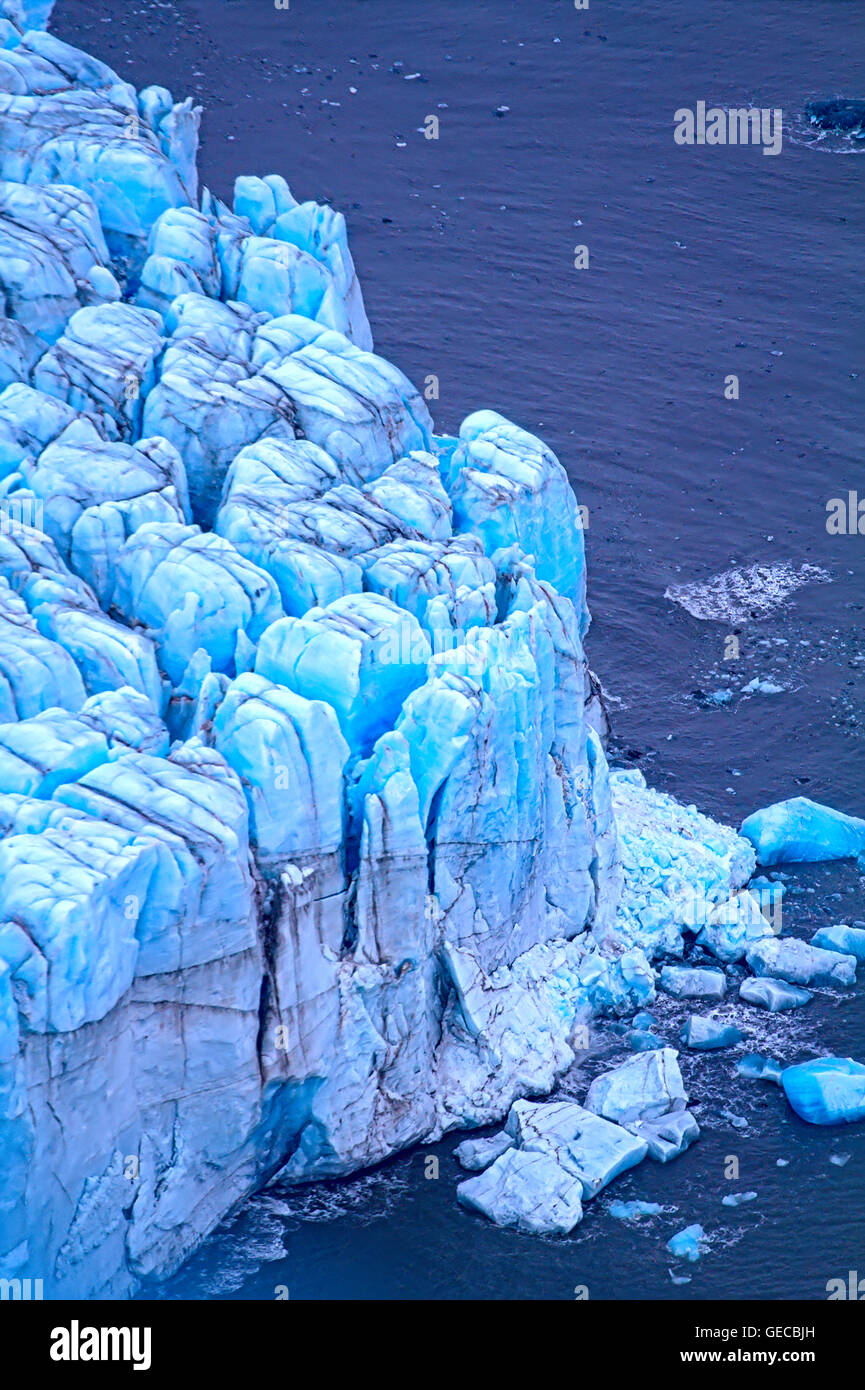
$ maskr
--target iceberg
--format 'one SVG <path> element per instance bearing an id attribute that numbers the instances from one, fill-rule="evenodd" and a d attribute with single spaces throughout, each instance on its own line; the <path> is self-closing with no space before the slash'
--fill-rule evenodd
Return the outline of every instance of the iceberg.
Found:
<path id="1" fill-rule="evenodd" d="M 766 1080 L 779 1085 L 783 1066 L 776 1060 L 757 1053 L 749 1053 L 740 1058 L 736 1065 L 736 1074 L 750 1079 Z"/>
<path id="2" fill-rule="evenodd" d="M 851 986 L 855 983 L 857 962 L 855 956 L 838 953 L 834 950 L 824 950 L 794 938 L 775 939 L 771 938 L 758 942 L 748 950 L 746 957 L 748 964 L 757 976 L 776 978 L 795 985 Z"/>
<path id="3" fill-rule="evenodd" d="M 464 1206 L 475 1209 L 501 1226 L 510 1226 L 535 1234 L 569 1234 L 582 1218 L 582 1186 L 578 1178 L 567 1171 L 551 1156 L 543 1152 L 511 1148 L 499 1157 L 485 1172 L 460 1184 L 457 1190 L 458 1199 Z"/>
<path id="4" fill-rule="evenodd" d="M 631 1122 L 655 1119 L 686 1108 L 687 1098 L 677 1060 L 678 1053 L 669 1047 L 632 1058 L 610 1072 L 603 1073 L 592 1082 L 584 1106 L 609 1120 L 624 1124 Z"/>
<path id="5" fill-rule="evenodd" d="M 735 1025 L 722 1023 L 716 1019 L 706 1016 L 690 1015 L 680 1034 L 681 1039 L 688 1049 L 700 1051 L 720 1049 L 736 1045 L 743 1040 L 744 1035 Z"/>
<path id="6" fill-rule="evenodd" d="M 843 955 L 853 956 L 859 964 L 865 960 L 865 928 L 840 924 L 829 927 L 820 928 L 812 937 L 810 944 L 814 947 L 823 950 L 835 951 Z"/>
<path id="7" fill-rule="evenodd" d="M 817 862 L 860 857 L 865 851 L 865 820 L 848 815 L 804 797 L 799 797 L 777 803 L 755 812 L 742 823 L 741 832 L 754 846 L 760 863 L 767 866 L 785 862 Z"/>
<path id="8" fill-rule="evenodd" d="M 812 997 L 811 992 L 788 983 L 767 977 L 758 977 L 745 979 L 739 987 L 739 998 L 749 1003 L 763 1007 L 773 1013 L 801 1006 L 809 1002 Z"/>
<path id="9" fill-rule="evenodd" d="M 673 1235 L 665 1247 L 677 1258 L 683 1258 L 695 1263 L 706 1252 L 708 1239 L 702 1226 L 696 1223 Z"/>
<path id="10" fill-rule="evenodd" d="M 826 1057 L 785 1068 L 781 1075 L 781 1085 L 792 1108 L 801 1118 L 812 1124 L 825 1125 L 857 1122 L 865 1117 L 865 1065 L 848 1058 Z"/>
<path id="11" fill-rule="evenodd" d="M 723 971 L 713 969 L 666 966 L 661 969 L 659 981 L 661 989 L 676 998 L 699 998 L 722 999 L 726 990 L 726 978 Z"/>

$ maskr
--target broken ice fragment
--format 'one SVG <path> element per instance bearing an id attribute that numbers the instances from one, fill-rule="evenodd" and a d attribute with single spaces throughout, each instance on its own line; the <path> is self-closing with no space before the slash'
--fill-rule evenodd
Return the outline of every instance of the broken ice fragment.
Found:
<path id="1" fill-rule="evenodd" d="M 865 1118 L 865 1065 L 848 1058 L 826 1057 L 789 1067 L 782 1072 L 781 1083 L 788 1100 L 796 1113 L 809 1123 L 823 1125 L 855 1122 Z"/>
<path id="2" fill-rule="evenodd" d="M 760 863 L 766 865 L 788 862 L 815 862 L 857 857 L 865 852 L 865 820 L 850 816 L 804 797 L 799 797 L 773 804 L 752 814 L 742 824 L 741 833 L 754 844 Z"/>

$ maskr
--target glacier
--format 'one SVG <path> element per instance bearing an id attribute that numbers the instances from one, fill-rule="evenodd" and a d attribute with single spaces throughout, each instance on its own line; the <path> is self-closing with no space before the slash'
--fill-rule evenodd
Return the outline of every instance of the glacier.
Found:
<path id="1" fill-rule="evenodd" d="M 655 999 L 658 960 L 681 957 L 692 935 L 723 965 L 749 954 L 761 974 L 849 976 L 848 957 L 807 947 L 807 959 L 754 949 L 778 942 L 749 884 L 756 858 L 748 839 L 606 763 L 597 682 L 586 666 L 586 565 L 580 512 L 562 464 L 542 441 L 490 409 L 473 412 L 454 436 L 437 433 L 423 396 L 375 348 L 341 213 L 294 197 L 281 175 L 238 178 L 231 207 L 197 184 L 198 109 L 158 86 L 137 91 L 101 62 L 45 33 L 49 3 L 0 1 L 0 991 L 0 1274 L 43 1279 L 47 1297 L 125 1297 L 172 1272 L 229 1211 L 278 1173 L 288 1183 L 351 1173 L 412 1145 L 510 1118 L 504 1140 L 463 1142 L 463 1161 L 481 1174 L 460 1198 L 529 1229 L 570 1230 L 600 1185 L 646 1155 L 665 1163 L 697 1138 L 672 1052 L 653 1040 L 580 1106 L 538 1106 L 576 1059 L 593 1016 L 630 1017 Z M 720 994 L 719 972 L 666 973 L 660 984 Z M 584 1135 L 579 1161 L 562 1153 Z"/>

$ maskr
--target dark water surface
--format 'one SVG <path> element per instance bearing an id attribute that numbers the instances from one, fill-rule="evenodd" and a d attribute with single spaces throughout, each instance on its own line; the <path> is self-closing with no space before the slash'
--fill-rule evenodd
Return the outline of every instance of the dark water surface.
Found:
<path id="1" fill-rule="evenodd" d="M 377 349 L 420 383 L 435 373 L 442 397 L 431 405 L 439 430 L 454 431 L 469 410 L 491 406 L 544 437 L 559 454 L 589 515 L 590 660 L 615 698 L 615 756 L 641 765 L 650 781 L 734 824 L 761 803 L 801 792 L 864 815 L 865 536 L 827 534 L 826 501 L 865 488 L 863 461 L 863 169 L 852 143 L 815 140 L 800 118 L 808 98 L 865 95 L 865 12 L 849 0 L 641 0 L 596 0 L 582 13 L 563 0 L 292 0 L 287 12 L 264 0 L 184 0 L 180 3 L 59 0 L 52 30 L 97 55 L 139 86 L 157 82 L 203 103 L 201 179 L 225 199 L 238 173 L 283 173 L 296 196 L 330 202 L 345 212 Z M 669 1168 L 646 1163 L 597 1200 L 568 1241 L 542 1241 L 498 1230 L 456 1207 L 453 1138 L 440 1145 L 441 1178 L 425 1181 L 423 1154 L 406 1155 L 355 1181 L 257 1197 L 172 1280 L 169 1296 L 270 1298 L 281 1283 L 296 1297 L 570 1297 L 580 1283 L 595 1297 L 825 1297 L 826 1279 L 865 1267 L 865 1131 L 814 1130 L 796 1120 L 776 1088 L 732 1078 L 732 1055 L 686 1062 L 704 1135 L 699 1144 Z M 667 586 L 702 583 L 734 567 L 787 565 L 815 576 L 762 618 L 738 623 L 739 660 L 723 660 L 730 622 L 702 621 L 664 597 Z M 791 1061 L 813 1049 L 865 1057 L 865 1000 L 861 986 L 847 998 L 821 997 L 795 1018 L 763 1019 L 752 1044 Z M 672 112 L 697 103 L 784 109 L 784 149 L 775 159 L 752 147 L 676 147 Z M 849 866 L 798 873 L 784 926 L 806 936 L 818 923 L 865 918 L 862 878 Z M 715 1237 L 711 1252 L 674 1286 L 663 1241 L 696 1219 Z M 638 1196 L 679 1209 L 632 1228 L 606 1214 L 607 1200 Z M 719 1205 L 724 1192 L 753 1189 L 759 1200 L 733 1210 Z M 769 678 L 783 694 L 742 694 L 754 675 Z M 739 1155 L 741 1183 L 724 1181 L 724 1158 Z M 590 269 L 573 269 L 575 245 L 589 246 Z M 740 400 L 723 399 L 727 374 L 739 375 Z M 717 708 L 704 695 L 727 686 L 734 699 Z M 440 117 L 440 139 L 423 138 L 427 115 Z M 852 1155 L 843 1167 L 828 1162 L 833 1151 Z M 582 1096 L 585 1076 L 564 1083 Z"/>

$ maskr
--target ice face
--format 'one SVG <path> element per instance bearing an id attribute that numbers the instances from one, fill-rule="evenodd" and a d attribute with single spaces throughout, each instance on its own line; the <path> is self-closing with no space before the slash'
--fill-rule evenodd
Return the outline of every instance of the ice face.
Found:
<path id="1" fill-rule="evenodd" d="M 374 352 L 342 214 L 295 198 L 280 175 L 238 179 L 232 208 L 196 186 L 197 109 L 155 86 L 137 93 L 105 65 L 37 30 L 49 6 L 0 0 L 0 255 L 5 314 L 0 323 L 0 1244 L 3 1275 L 51 1274 L 49 1296 L 126 1296 L 147 1276 L 169 1273 L 236 1202 L 279 1170 L 287 1182 L 352 1172 L 416 1142 L 502 1119 L 523 1095 L 547 1095 L 577 1055 L 580 1031 L 594 1014 L 629 1015 L 655 998 L 654 955 L 681 953 L 692 897 L 725 904 L 754 870 L 747 840 L 646 787 L 639 774 L 609 774 L 583 649 L 587 620 L 582 518 L 562 464 L 542 441 L 491 410 L 468 416 L 455 440 L 436 434 L 424 398 L 399 369 Z M 648 1153 L 665 1162 L 695 1138 L 666 1051 L 646 1051 L 607 1090 L 621 1124 L 577 1105 L 517 1111 L 518 1131 L 489 1147 L 474 1205 L 530 1229 L 569 1230 L 594 1192 Z M 742 954 L 752 937 L 731 930 L 722 947 Z"/>

